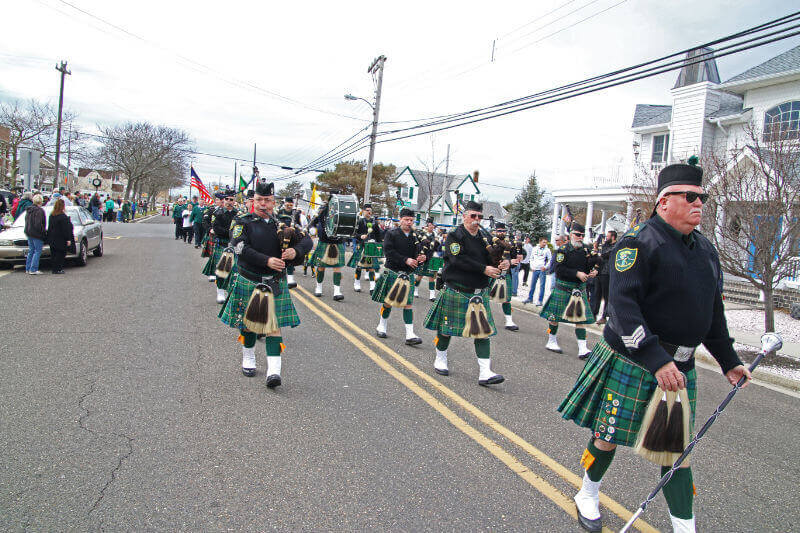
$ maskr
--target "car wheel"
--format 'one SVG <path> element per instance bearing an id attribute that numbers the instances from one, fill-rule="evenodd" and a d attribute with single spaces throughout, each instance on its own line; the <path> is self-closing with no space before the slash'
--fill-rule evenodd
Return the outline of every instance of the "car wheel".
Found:
<path id="1" fill-rule="evenodd" d="M 102 235 L 101 235 L 98 246 L 93 250 L 93 255 L 96 257 L 102 257 L 103 255 L 103 240 Z"/>
<path id="2" fill-rule="evenodd" d="M 81 241 L 80 248 L 76 262 L 77 266 L 84 266 L 88 263 L 87 250 L 87 246 L 86 241 Z"/>

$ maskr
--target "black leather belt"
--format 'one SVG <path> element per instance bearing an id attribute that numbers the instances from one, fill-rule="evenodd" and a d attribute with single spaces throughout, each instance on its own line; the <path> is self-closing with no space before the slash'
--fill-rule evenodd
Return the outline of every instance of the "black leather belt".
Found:
<path id="1" fill-rule="evenodd" d="M 262 274 L 250 271 L 240 266 L 238 266 L 239 273 L 244 277 L 250 281 L 257 283 L 266 283 L 279 280 L 283 276 L 283 272 L 276 272 L 273 274 Z"/>
<path id="2" fill-rule="evenodd" d="M 451 283 L 446 283 L 445 286 L 451 289 L 461 293 L 470 294 L 480 294 L 486 289 L 484 288 L 470 289 L 465 287 L 459 286 L 455 284 Z"/>
<path id="3" fill-rule="evenodd" d="M 688 361 L 692 357 L 693 357 L 697 347 L 692 347 L 676 345 L 659 340 L 659 343 L 672 358 L 677 361 L 682 362 Z"/>

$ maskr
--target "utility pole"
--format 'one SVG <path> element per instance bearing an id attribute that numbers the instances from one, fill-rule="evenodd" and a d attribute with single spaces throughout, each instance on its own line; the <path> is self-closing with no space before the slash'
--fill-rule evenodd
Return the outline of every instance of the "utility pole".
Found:
<path id="1" fill-rule="evenodd" d="M 375 95 L 375 104 L 373 107 L 373 118 L 372 131 L 370 139 L 370 148 L 367 167 L 367 171 L 364 196 L 364 203 L 370 203 L 370 193 L 373 168 L 374 155 L 377 131 L 380 103 L 384 65 L 386 57 L 382 55 L 373 61 L 368 70 L 368 73 L 373 74 L 377 71 L 377 83 Z"/>
<path id="2" fill-rule="evenodd" d="M 253 172 L 251 180 L 251 186 L 252 190 L 255 190 L 255 185 L 256 177 L 257 179 L 259 173 L 258 169 L 256 165 L 256 143 L 254 143 L 253 167 Z"/>
<path id="3" fill-rule="evenodd" d="M 64 83 L 65 75 L 71 75 L 71 71 L 67 70 L 67 61 L 61 61 L 60 65 L 56 65 L 55 69 L 61 73 L 60 82 L 60 89 L 58 113 L 55 162 L 55 176 L 53 182 L 53 191 L 57 190 L 60 167 L 60 149 L 61 131 L 62 117 L 63 103 Z"/>

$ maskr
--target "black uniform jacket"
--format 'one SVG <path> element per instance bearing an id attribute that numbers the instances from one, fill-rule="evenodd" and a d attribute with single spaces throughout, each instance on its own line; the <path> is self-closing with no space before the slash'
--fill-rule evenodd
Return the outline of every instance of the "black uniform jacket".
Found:
<path id="1" fill-rule="evenodd" d="M 238 214 L 235 209 L 227 210 L 223 208 L 219 208 L 214 212 L 212 226 L 215 237 L 225 240 L 230 239 L 230 230 L 232 221 Z"/>
<path id="2" fill-rule="evenodd" d="M 270 257 L 281 258 L 282 252 L 277 223 L 275 218 L 264 219 L 253 213 L 249 213 L 240 217 L 234 226 L 231 243 L 238 255 L 238 266 L 248 272 L 264 276 L 277 274 L 278 272 L 267 266 L 267 262 Z M 290 262 L 293 264 L 302 263 L 303 257 L 311 250 L 313 243 L 310 237 L 303 232 L 296 230 L 301 237 L 293 247 L 296 252 L 295 259 Z"/>
<path id="3" fill-rule="evenodd" d="M 599 275 L 604 276 L 610 276 L 609 263 L 612 259 L 613 250 L 617 243 L 607 243 L 604 241 L 600 248 L 600 257 L 601 261 L 600 266 Z"/>
<path id="4" fill-rule="evenodd" d="M 733 349 L 727 325 L 718 283 L 722 274 L 717 253 L 709 241 L 697 231 L 685 237 L 656 215 L 647 221 L 632 228 L 617 244 L 610 267 L 610 281 L 609 300 L 611 318 L 603 336 L 615 350 L 627 355 L 653 373 L 674 359 L 658 341 L 675 345 L 693 347 L 703 343 L 725 372 L 742 363 Z M 685 361 L 677 360 L 676 365 L 684 373 L 694 367 L 694 356 Z"/>
<path id="5" fill-rule="evenodd" d="M 407 237 L 399 227 L 387 231 L 384 237 L 384 253 L 386 258 L 385 267 L 400 272 L 410 272 L 414 269 L 405 263 L 407 258 L 417 259 L 417 239 L 412 228 L 412 230 Z"/>
<path id="6" fill-rule="evenodd" d="M 361 240 L 368 241 L 372 240 L 380 243 L 383 239 L 383 233 L 377 221 L 373 218 L 360 217 L 357 224 L 356 236 Z M 367 235 L 366 239 L 362 239 L 363 235 Z"/>
<path id="7" fill-rule="evenodd" d="M 447 234 L 444 246 L 444 265 L 441 276 L 445 283 L 455 285 L 455 288 L 471 290 L 487 288 L 491 280 L 484 272 L 486 266 L 492 264 L 487 248 L 489 236 L 484 230 L 480 230 L 477 235 L 473 236 L 461 225 Z"/>
<path id="8" fill-rule="evenodd" d="M 556 250 L 555 261 L 555 273 L 557 279 L 570 282 L 580 282 L 576 275 L 580 271 L 589 274 L 591 270 L 597 263 L 597 257 L 592 255 L 592 249 L 582 244 L 576 247 L 570 242 Z"/>

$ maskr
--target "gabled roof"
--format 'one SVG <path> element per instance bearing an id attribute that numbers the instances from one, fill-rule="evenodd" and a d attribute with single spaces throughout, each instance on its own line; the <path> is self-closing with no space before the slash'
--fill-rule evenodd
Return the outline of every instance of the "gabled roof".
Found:
<path id="1" fill-rule="evenodd" d="M 740 114 L 744 111 L 743 106 L 743 98 L 737 95 L 729 93 L 721 93 L 720 108 L 716 111 L 707 115 L 707 118 L 717 118 Z"/>
<path id="2" fill-rule="evenodd" d="M 416 204 L 421 211 L 428 207 L 428 192 L 432 189 L 433 195 L 432 204 L 434 204 L 441 195 L 444 187 L 448 190 L 460 189 L 465 182 L 469 182 L 477 195 L 481 193 L 469 174 L 457 175 L 447 175 L 440 173 L 433 173 L 423 170 L 416 170 L 406 167 L 396 175 L 399 176 L 405 172 L 408 171 L 419 186 L 419 193 L 416 199 Z M 432 186 L 428 185 L 432 182 Z"/>
<path id="3" fill-rule="evenodd" d="M 499 202 L 493 201 L 485 200 L 482 202 L 483 206 L 483 210 L 484 220 L 488 219 L 492 215 L 495 221 L 501 221 L 505 222 L 508 217 L 508 213 Z"/>
<path id="4" fill-rule="evenodd" d="M 665 124 L 671 122 L 672 106 L 666 105 L 637 104 L 635 110 L 632 126 L 630 127 L 635 128 Z"/>
<path id="5" fill-rule="evenodd" d="M 762 63 L 726 81 L 725 84 L 742 82 L 753 79 L 776 75 L 784 72 L 793 71 L 800 69 L 800 45 L 789 50 Z"/>

